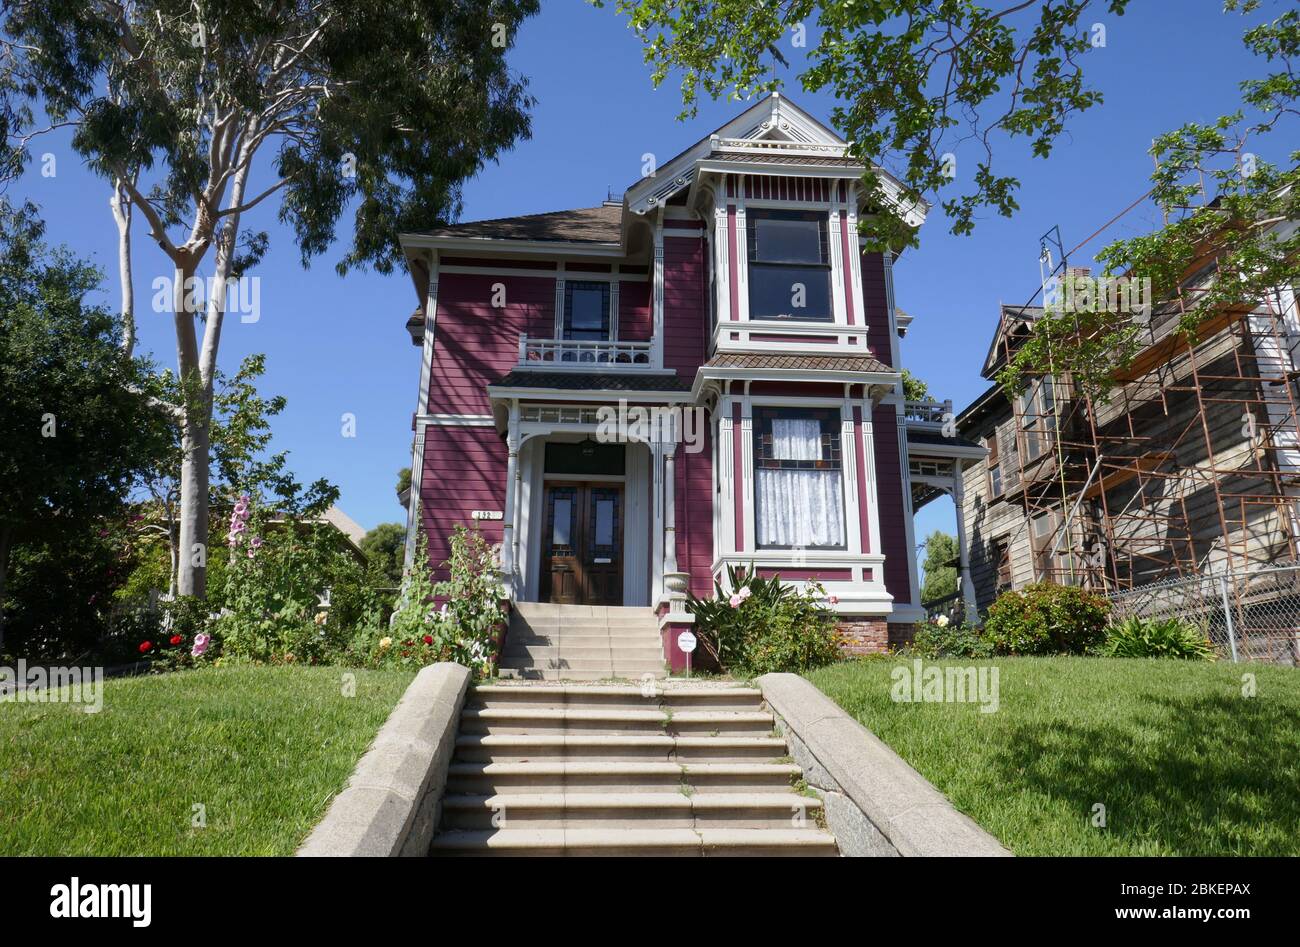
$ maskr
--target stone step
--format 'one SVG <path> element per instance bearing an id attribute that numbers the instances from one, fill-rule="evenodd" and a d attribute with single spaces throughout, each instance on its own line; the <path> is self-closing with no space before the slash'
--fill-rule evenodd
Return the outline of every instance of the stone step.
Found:
<path id="1" fill-rule="evenodd" d="M 567 605 L 561 604 L 529 602 L 516 602 L 513 606 L 512 618 L 516 616 L 530 620 L 544 618 L 552 621 L 571 620 L 589 618 L 616 619 L 654 617 L 654 610 L 644 606 Z"/>
<path id="2" fill-rule="evenodd" d="M 758 829 L 816 828 L 821 801 L 794 793 L 699 793 L 689 796 L 680 793 L 662 792 L 623 794 L 601 793 L 521 793 L 486 796 L 456 795 L 443 799 L 443 826 L 449 830 L 529 829 L 568 828 L 713 829 L 717 828 Z"/>
<path id="3" fill-rule="evenodd" d="M 562 658 L 569 661 L 602 660 L 608 661 L 612 658 L 615 663 L 642 662 L 649 664 L 661 663 L 663 659 L 662 648 L 656 643 L 649 646 L 629 643 L 613 644 L 607 640 L 599 644 L 572 645 L 567 642 L 561 646 L 508 642 L 502 654 L 502 661 L 511 658 Z M 509 661 L 513 665 L 519 662 Z"/>
<path id="4" fill-rule="evenodd" d="M 536 629 L 551 628 L 567 629 L 574 628 L 602 630 L 620 628 L 654 628 L 657 632 L 659 620 L 652 611 L 645 609 L 641 613 L 609 616 L 579 615 L 542 616 L 514 616 L 511 621 L 512 625 L 524 626 Z"/>
<path id="5" fill-rule="evenodd" d="M 612 631 L 589 629 L 544 630 L 538 633 L 525 628 L 520 630 L 512 630 L 507 636 L 506 641 L 507 645 L 517 642 L 528 644 L 558 644 L 562 643 L 587 644 L 598 642 L 620 643 L 627 642 L 662 648 L 662 640 L 657 630 L 631 630 L 621 629 Z"/>
<path id="6" fill-rule="evenodd" d="M 568 658 L 562 655 L 547 657 L 503 657 L 501 665 L 503 669 L 525 670 L 534 669 L 554 672 L 561 675 L 571 672 L 588 674 L 598 678 L 638 680 L 645 674 L 656 675 L 664 669 L 663 661 L 635 660 L 614 660 L 607 656 L 603 659 L 589 658 Z"/>
<path id="7" fill-rule="evenodd" d="M 838 854 L 834 839 L 823 831 L 807 829 L 553 829 L 532 829 L 457 830 L 442 833 L 433 840 L 433 855 L 594 855 L 605 856 L 628 855 L 726 856 L 795 855 L 830 856 Z"/>
<path id="8" fill-rule="evenodd" d="M 632 761 L 711 762 L 777 761 L 787 755 L 786 742 L 780 737 L 731 737 L 650 735 L 642 736 L 616 735 L 576 736 L 572 734 L 550 736 L 526 734 L 518 735 L 496 735 L 462 734 L 456 740 L 455 758 L 459 761 L 477 761 L 501 763 L 544 760 L 628 762 Z"/>
<path id="9" fill-rule="evenodd" d="M 592 670 L 582 670 L 540 667 L 535 666 L 515 668 L 504 666 L 500 667 L 498 676 L 503 679 L 540 682 L 585 681 L 594 681 L 616 683 L 627 683 L 641 680 L 647 677 L 658 679 L 668 678 L 668 672 L 662 665 L 652 670 L 648 669 L 633 670 L 608 668 Z"/>
<path id="10" fill-rule="evenodd" d="M 798 765 L 782 763 L 705 763 L 562 761 L 503 763 L 453 761 L 449 767 L 446 794 L 491 795 L 501 794 L 574 792 L 589 793 L 637 793 L 650 792 L 681 793 L 684 787 L 695 793 L 728 792 L 787 792 L 802 773 Z"/>
<path id="11" fill-rule="evenodd" d="M 514 733 L 540 735 L 561 733 L 586 734 L 639 734 L 652 733 L 730 736 L 763 736 L 772 734 L 774 723 L 771 713 L 759 711 L 714 711 L 685 710 L 678 712 L 654 709 L 590 708 L 472 707 L 462 711 L 460 733 L 465 734 L 481 733 L 502 734 Z"/>
<path id="12" fill-rule="evenodd" d="M 557 708 L 572 706 L 641 709 L 671 707 L 674 711 L 687 709 L 698 710 L 757 711 L 762 710 L 762 692 L 756 689 L 737 686 L 709 686 L 674 684 L 656 685 L 652 693 L 642 687 L 590 685 L 564 686 L 481 685 L 471 690 L 467 697 L 466 707 L 500 707 L 511 706 L 545 708 Z"/>

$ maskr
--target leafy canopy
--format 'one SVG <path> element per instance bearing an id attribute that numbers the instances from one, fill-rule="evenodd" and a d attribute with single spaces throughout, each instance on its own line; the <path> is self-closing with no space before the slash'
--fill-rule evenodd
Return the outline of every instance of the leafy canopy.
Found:
<path id="1" fill-rule="evenodd" d="M 1129 0 L 1030 0 L 991 5 L 965 0 L 788 0 L 779 3 L 750 0 L 614 0 L 642 41 L 655 85 L 680 72 L 683 116 L 694 114 L 699 94 L 746 99 L 781 86 L 772 65 L 806 41 L 807 68 L 796 76 L 806 92 L 830 91 L 842 103 L 832 111 L 833 124 L 852 145 L 852 153 L 869 166 L 886 166 L 907 186 L 910 201 L 949 188 L 958 177 L 970 182 L 965 193 L 941 202 L 956 234 L 970 234 L 979 212 L 988 207 L 1007 217 L 1019 208 L 1015 196 L 1020 181 L 995 169 L 994 144 L 1009 138 L 1025 139 L 1033 157 L 1048 158 L 1071 116 L 1101 103 L 1101 93 L 1086 87 L 1079 59 L 1093 47 L 1092 23 L 1102 12 L 1122 16 Z M 885 212 L 863 221 L 872 248 L 915 244 L 916 234 L 899 215 Z M 957 147 L 971 141 L 978 156 L 972 174 L 952 164 Z M 868 195 L 873 206 L 888 208 L 878 177 L 868 173 Z M 815 40 L 806 34 L 814 25 L 821 31 Z"/>

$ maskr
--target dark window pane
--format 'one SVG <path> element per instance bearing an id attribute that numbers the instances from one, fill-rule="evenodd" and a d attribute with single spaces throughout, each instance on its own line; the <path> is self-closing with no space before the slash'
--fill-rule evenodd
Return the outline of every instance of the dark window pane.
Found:
<path id="1" fill-rule="evenodd" d="M 566 339 L 594 341 L 603 341 L 609 338 L 610 321 L 609 316 L 609 285 L 605 283 L 570 281 L 565 283 L 565 302 L 564 335 Z"/>
<path id="2" fill-rule="evenodd" d="M 819 223 L 814 220 L 795 220 L 760 217 L 754 221 L 756 233 L 755 259 L 767 262 L 822 263 Z"/>
<path id="3" fill-rule="evenodd" d="M 830 278 L 828 268 L 816 266 L 792 266 L 751 263 L 749 269 L 750 319 L 779 318 L 816 321 L 830 321 L 832 317 L 830 294 Z"/>

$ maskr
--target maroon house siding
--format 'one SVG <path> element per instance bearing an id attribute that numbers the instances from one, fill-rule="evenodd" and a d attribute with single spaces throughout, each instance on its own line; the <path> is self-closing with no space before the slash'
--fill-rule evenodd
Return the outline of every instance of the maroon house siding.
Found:
<path id="1" fill-rule="evenodd" d="M 448 538 L 457 524 L 472 526 L 471 510 L 504 510 L 507 453 L 500 437 L 494 428 L 485 426 L 448 426 L 428 425 L 425 432 L 423 471 L 421 487 L 421 524 L 427 536 L 430 560 L 435 569 L 437 579 L 445 579 L 448 573 L 440 567 L 449 557 Z M 477 523 L 489 544 L 502 541 L 503 521 L 484 520 Z"/>
<path id="2" fill-rule="evenodd" d="M 886 365 L 892 367 L 892 351 L 883 256 L 878 253 L 863 253 L 861 260 L 861 270 L 863 290 L 864 319 L 868 329 L 868 345 L 875 358 Z"/>
<path id="3" fill-rule="evenodd" d="M 697 236 L 684 237 L 665 234 L 664 242 L 664 368 L 676 370 L 679 375 L 693 379 L 698 368 L 705 361 L 707 324 L 706 309 L 707 281 L 703 239 Z"/>
<path id="4" fill-rule="evenodd" d="M 678 569 L 690 574 L 689 588 L 696 596 L 709 597 L 714 589 L 711 574 L 713 550 L 713 481 L 711 432 L 706 426 L 700 453 L 687 453 L 684 445 L 679 445 L 675 459 L 676 474 L 675 493 L 675 518 Z"/>
<path id="5" fill-rule="evenodd" d="M 884 581 L 887 591 L 893 596 L 895 605 L 911 603 L 909 557 L 911 553 L 907 540 L 896 409 L 894 405 L 882 404 L 875 408 L 872 415 L 881 544 L 885 556 Z"/>
<path id="6" fill-rule="evenodd" d="M 648 281 L 635 282 L 621 281 L 619 287 L 618 335 L 620 340 L 639 341 L 650 341 L 653 335 L 653 316 L 651 302 L 651 288 Z"/>
<path id="7" fill-rule="evenodd" d="M 439 280 L 428 413 L 485 414 L 491 413 L 486 387 L 506 375 L 517 362 L 519 334 L 545 338 L 554 337 L 555 278 L 456 274 L 443 274 Z M 492 308 L 493 284 L 505 284 L 505 308 Z"/>

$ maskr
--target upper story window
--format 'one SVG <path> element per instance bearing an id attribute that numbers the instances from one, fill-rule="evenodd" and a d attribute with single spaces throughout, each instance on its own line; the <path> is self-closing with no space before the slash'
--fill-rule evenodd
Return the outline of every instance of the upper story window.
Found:
<path id="1" fill-rule="evenodd" d="M 1028 460 L 1034 460 L 1049 450 L 1055 441 L 1056 421 L 1052 380 L 1050 376 L 1035 379 L 1024 393 L 1018 396 L 1017 410 L 1019 415 L 1025 453 Z"/>
<path id="2" fill-rule="evenodd" d="M 998 440 L 996 432 L 985 439 L 985 446 L 988 451 L 987 462 L 988 478 L 990 497 L 995 498 L 1002 496 L 1003 490 Z"/>
<path id="3" fill-rule="evenodd" d="M 838 412 L 830 410 L 779 408 L 755 408 L 753 422 L 756 477 L 754 486 L 757 541 L 759 548 L 845 548 L 846 534 L 841 468 L 840 422 Z"/>
<path id="4" fill-rule="evenodd" d="M 611 337 L 610 297 L 610 284 L 604 281 L 581 281 L 565 280 L 564 288 L 563 339 L 582 341 L 608 341 Z"/>
<path id="5" fill-rule="evenodd" d="M 779 210 L 751 209 L 748 213 L 748 258 L 749 314 L 751 319 L 790 319 L 812 321 L 831 321 L 833 317 L 831 298 L 831 271 L 828 247 L 828 219 L 824 213 Z"/>

